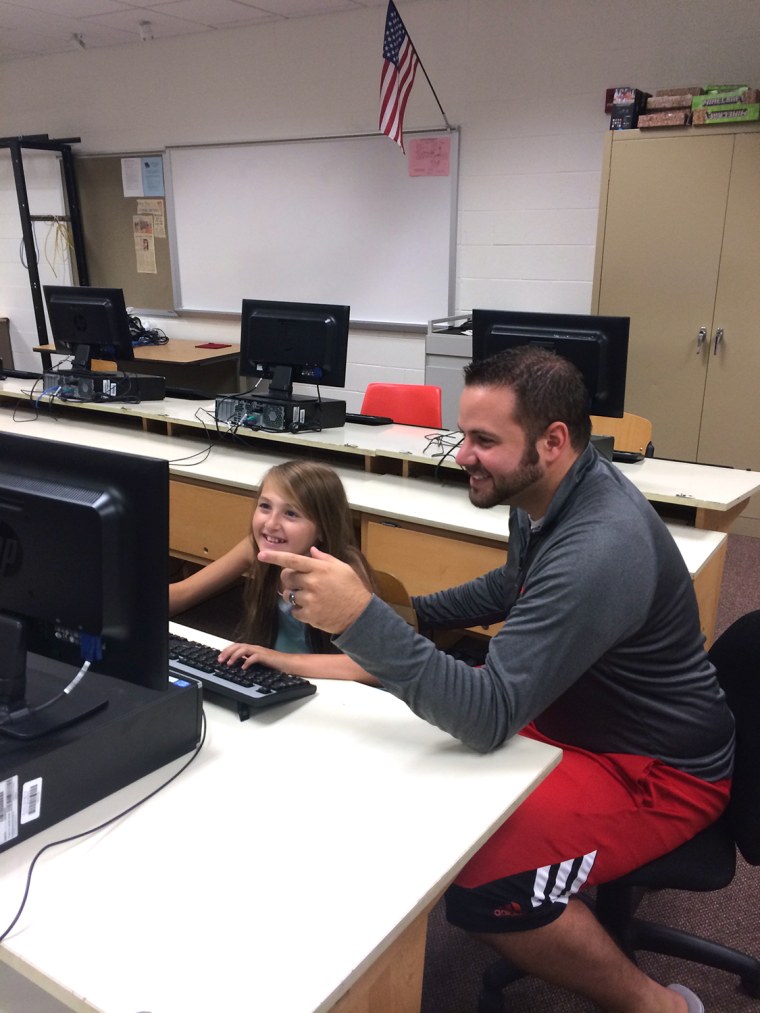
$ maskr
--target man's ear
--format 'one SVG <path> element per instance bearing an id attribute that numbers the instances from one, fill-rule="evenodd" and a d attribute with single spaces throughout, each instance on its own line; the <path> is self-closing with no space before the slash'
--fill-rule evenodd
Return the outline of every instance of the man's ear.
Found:
<path id="1" fill-rule="evenodd" d="M 559 456 L 566 448 L 570 443 L 569 431 L 567 425 L 563 422 L 558 421 L 550 424 L 544 432 L 541 438 L 541 442 L 543 442 L 546 455 L 549 459 L 553 459 Z"/>

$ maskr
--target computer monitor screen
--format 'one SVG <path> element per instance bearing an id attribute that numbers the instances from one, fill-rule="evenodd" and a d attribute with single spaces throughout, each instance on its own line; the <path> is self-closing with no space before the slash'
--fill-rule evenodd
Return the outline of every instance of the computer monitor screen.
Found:
<path id="1" fill-rule="evenodd" d="M 582 374 L 589 393 L 589 414 L 622 418 L 624 411 L 629 327 L 629 317 L 620 317 L 474 309 L 473 314 L 473 359 L 480 360 L 512 347 L 528 344 L 544 347 L 564 356 L 575 364 Z"/>
<path id="2" fill-rule="evenodd" d="M 89 369 L 93 358 L 120 360 L 130 360 L 134 358 L 132 341 L 123 293 L 122 289 L 67 286 L 43 286 L 55 350 L 73 355 L 75 368 Z"/>
<path id="3" fill-rule="evenodd" d="M 293 382 L 343 387 L 345 378 L 350 306 L 244 299 L 242 305 L 240 364 L 240 376 L 270 378 L 270 390 L 291 393 Z"/>
<path id="4" fill-rule="evenodd" d="M 168 463 L 160 460 L 12 434 L 0 434 L 0 733 L 28 739 L 91 713 L 93 694 L 98 701 L 98 673 L 155 689 L 165 689 L 168 683 Z M 92 666 L 85 680 L 58 703 L 47 707 L 48 687 L 76 672 L 87 658 Z"/>

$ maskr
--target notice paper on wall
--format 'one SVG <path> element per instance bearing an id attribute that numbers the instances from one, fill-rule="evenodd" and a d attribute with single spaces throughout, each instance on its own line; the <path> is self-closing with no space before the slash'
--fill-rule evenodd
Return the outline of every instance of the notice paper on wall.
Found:
<path id="1" fill-rule="evenodd" d="M 165 197 L 162 156 L 138 156 L 122 158 L 121 162 L 123 197 Z"/>
<path id="2" fill-rule="evenodd" d="M 137 202 L 137 215 L 150 215 L 153 219 L 153 235 L 157 238 L 166 238 L 165 202 L 161 199 L 139 199 Z"/>
<path id="3" fill-rule="evenodd" d="M 133 215 L 133 230 L 136 261 L 136 269 L 138 273 L 157 273 L 155 250 L 155 242 L 153 226 L 153 215 Z"/>

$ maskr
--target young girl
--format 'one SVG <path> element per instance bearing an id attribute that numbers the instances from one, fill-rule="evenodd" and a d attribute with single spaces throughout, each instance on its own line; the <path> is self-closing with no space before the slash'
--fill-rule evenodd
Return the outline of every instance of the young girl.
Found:
<path id="1" fill-rule="evenodd" d="M 305 459 L 274 466 L 264 475 L 249 534 L 224 555 L 186 579 L 169 585 L 169 609 L 172 616 L 227 587 L 240 577 L 246 575 L 245 614 L 239 632 L 241 642 L 231 644 L 220 653 L 220 661 L 232 664 L 241 659 L 244 668 L 256 662 L 307 678 L 337 678 L 377 684 L 376 680 L 333 646 L 328 635 L 299 621 L 292 613 L 292 605 L 282 591 L 279 568 L 257 560 L 258 551 L 264 547 L 305 555 L 312 545 L 351 565 L 368 589 L 374 588 L 370 567 L 355 544 L 349 506 L 340 479 L 331 467 Z"/>

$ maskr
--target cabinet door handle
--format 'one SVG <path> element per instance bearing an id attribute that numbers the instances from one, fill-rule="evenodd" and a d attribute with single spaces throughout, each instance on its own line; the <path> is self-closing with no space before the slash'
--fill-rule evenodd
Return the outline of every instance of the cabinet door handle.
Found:
<path id="1" fill-rule="evenodd" d="M 698 356 L 701 354 L 703 345 L 707 337 L 707 328 L 703 326 L 699 330 L 697 334 L 696 345 L 696 353 Z"/>
<path id="2" fill-rule="evenodd" d="M 719 347 L 724 337 L 724 328 L 717 328 L 714 337 L 714 349 L 713 354 L 717 356 Z"/>

